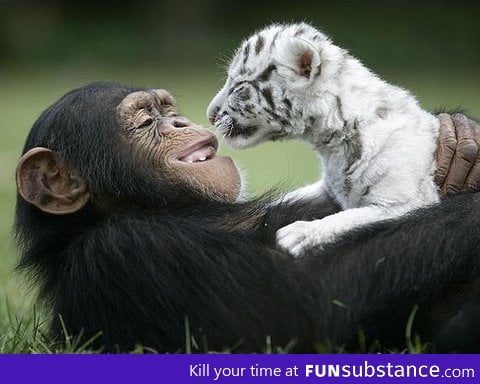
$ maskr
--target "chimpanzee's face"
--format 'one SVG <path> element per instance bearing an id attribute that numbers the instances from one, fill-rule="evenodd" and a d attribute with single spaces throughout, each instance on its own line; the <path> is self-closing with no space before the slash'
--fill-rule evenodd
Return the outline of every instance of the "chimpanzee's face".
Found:
<path id="1" fill-rule="evenodd" d="M 231 158 L 217 155 L 217 149 L 218 145 L 216 137 L 208 130 L 191 122 L 184 117 L 178 115 L 174 98 L 166 90 L 148 90 L 134 92 L 127 95 L 117 107 L 117 117 L 124 137 L 132 144 L 140 158 L 149 166 L 153 165 L 159 172 L 159 177 L 167 177 L 174 181 L 180 181 L 211 197 L 227 201 L 235 201 L 239 196 L 241 183 L 239 173 Z"/>

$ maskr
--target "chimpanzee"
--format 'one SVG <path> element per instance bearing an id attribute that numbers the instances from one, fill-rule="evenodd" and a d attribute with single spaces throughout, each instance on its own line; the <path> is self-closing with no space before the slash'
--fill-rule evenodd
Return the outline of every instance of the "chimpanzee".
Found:
<path id="1" fill-rule="evenodd" d="M 442 325 L 466 300 L 478 292 L 480 261 L 480 196 L 476 194 L 459 195 L 398 220 L 378 224 L 352 232 L 327 247 L 310 249 L 297 261 L 275 246 L 275 230 L 293 221 L 320 218 L 338 210 L 334 202 L 322 206 L 303 201 L 273 205 L 269 196 L 247 201 L 241 197 L 241 178 L 231 158 L 217 155 L 217 140 L 211 132 L 178 115 L 173 97 L 164 90 L 136 88 L 115 83 L 94 83 L 67 93 L 39 116 L 30 133 L 17 168 L 16 238 L 22 253 L 18 268 L 28 272 L 40 289 L 40 297 L 51 312 L 50 334 L 61 341 L 65 331 L 84 340 L 98 334 L 92 346 L 106 352 L 125 352 L 141 345 L 165 353 L 183 350 L 186 344 L 198 345 L 198 351 L 232 348 L 245 352 L 263 351 L 268 336 L 274 346 L 294 345 L 293 352 L 311 352 L 322 342 L 356 349 L 359 332 L 389 348 L 404 348 L 407 319 L 418 304 L 413 330 L 428 342 Z"/>

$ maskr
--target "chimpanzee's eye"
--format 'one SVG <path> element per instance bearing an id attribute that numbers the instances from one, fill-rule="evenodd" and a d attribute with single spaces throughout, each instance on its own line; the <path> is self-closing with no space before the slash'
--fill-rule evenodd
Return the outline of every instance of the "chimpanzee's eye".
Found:
<path id="1" fill-rule="evenodd" d="M 144 128 L 150 126 L 153 122 L 153 118 L 149 117 L 145 119 L 141 124 L 136 127 L 138 128 Z"/>

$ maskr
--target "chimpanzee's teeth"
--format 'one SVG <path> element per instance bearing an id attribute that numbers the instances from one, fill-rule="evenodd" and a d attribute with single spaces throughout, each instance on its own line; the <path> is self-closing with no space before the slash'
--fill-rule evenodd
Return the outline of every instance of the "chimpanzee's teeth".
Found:
<path id="1" fill-rule="evenodd" d="M 183 157 L 179 158 L 179 160 L 188 163 L 204 162 L 204 161 L 208 160 L 214 156 L 216 152 L 216 148 L 214 146 L 210 145 L 206 145 L 193 151 L 192 152 Z"/>

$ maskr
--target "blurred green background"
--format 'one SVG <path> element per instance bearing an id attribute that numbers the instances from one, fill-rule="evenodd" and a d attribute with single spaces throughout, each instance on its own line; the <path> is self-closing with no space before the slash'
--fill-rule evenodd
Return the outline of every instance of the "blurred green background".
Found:
<path id="1" fill-rule="evenodd" d="M 480 2 L 472 1 L 280 1 L 225 1 L 213 0 L 66 2 L 0 0 L 0 328 L 0 333 L 8 327 L 8 317 L 21 316 L 30 311 L 26 295 L 27 290 L 18 279 L 13 278 L 12 269 L 16 255 L 10 238 L 15 194 L 14 170 L 26 135 L 36 117 L 50 104 L 68 90 L 96 80 L 114 80 L 137 85 L 167 88 L 175 95 L 184 114 L 197 122 L 207 125 L 204 111 L 210 99 L 222 84 L 229 57 L 242 38 L 271 22 L 307 21 L 326 31 L 337 44 L 347 48 L 373 70 L 389 81 L 414 91 L 425 108 L 461 108 L 480 118 Z M 266 144 L 240 153 L 222 147 L 223 151 L 231 154 L 247 173 L 251 192 L 257 193 L 281 183 L 286 187 L 300 186 L 319 177 L 316 156 L 301 142 Z"/>

